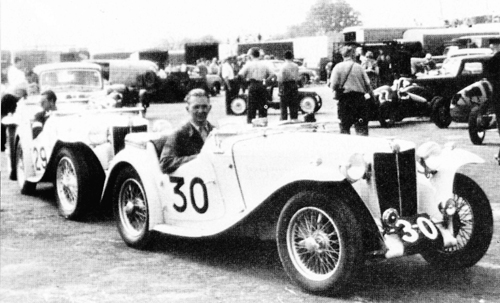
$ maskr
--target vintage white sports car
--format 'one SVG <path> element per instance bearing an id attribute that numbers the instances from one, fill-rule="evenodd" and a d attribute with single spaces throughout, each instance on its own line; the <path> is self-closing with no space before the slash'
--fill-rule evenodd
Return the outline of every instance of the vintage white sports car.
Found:
<path id="1" fill-rule="evenodd" d="M 2 121 L 7 127 L 9 133 L 10 157 L 12 170 L 10 178 L 17 181 L 23 194 L 31 194 L 36 188 L 36 184 L 40 182 L 51 182 L 55 183 L 56 198 L 60 214 L 69 219 L 80 219 L 84 217 L 98 205 L 105 177 L 105 173 L 113 156 L 125 146 L 124 139 L 125 135 L 131 132 L 143 132 L 148 130 L 148 121 L 142 117 L 142 107 L 107 108 L 110 104 L 115 105 L 113 98 L 107 97 L 91 100 L 74 107 L 52 112 L 38 136 L 32 129 L 34 113 L 41 110 L 40 103 L 40 96 L 33 96 L 25 100 L 19 101 L 16 113 L 12 116 L 5 117 Z M 99 107 L 100 102 L 107 103 Z"/>
<path id="2" fill-rule="evenodd" d="M 191 238 L 234 235 L 275 240 L 284 269 L 292 280 L 308 292 L 339 292 L 366 258 L 391 258 L 418 253 L 435 266 L 457 268 L 472 266 L 482 258 L 490 244 L 493 229 L 492 212 L 487 196 L 472 179 L 456 171 L 460 166 L 471 163 L 483 163 L 482 159 L 472 153 L 450 146 L 442 147 L 435 143 L 426 143 L 417 149 L 413 143 L 391 139 L 342 135 L 337 133 L 338 125 L 325 123 L 298 123 L 265 127 L 231 126 L 213 131 L 207 139 L 200 154 L 171 174 L 161 174 L 159 163 L 159 155 L 165 139 L 153 133 L 127 135 L 124 149 L 114 157 L 108 172 L 103 199 L 112 200 L 119 232 L 127 246 L 144 248 L 151 244 L 155 232 Z"/>

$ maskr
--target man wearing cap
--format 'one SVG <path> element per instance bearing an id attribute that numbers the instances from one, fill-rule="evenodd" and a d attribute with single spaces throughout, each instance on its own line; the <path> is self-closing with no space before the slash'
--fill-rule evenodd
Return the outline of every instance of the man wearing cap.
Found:
<path id="1" fill-rule="evenodd" d="M 250 61 L 246 63 L 240 71 L 238 75 L 249 82 L 248 93 L 247 123 L 252 123 L 252 121 L 256 116 L 257 109 L 258 110 L 260 118 L 267 118 L 267 105 L 268 93 L 264 84 L 264 81 L 269 81 L 274 75 L 274 73 L 266 62 L 260 60 L 260 50 L 256 46 L 247 51 L 250 57 Z"/>
<path id="2" fill-rule="evenodd" d="M 494 54 L 492 58 L 488 61 L 486 68 L 487 79 L 491 83 L 493 87 L 493 91 L 491 100 L 493 108 L 497 118 L 497 124 L 498 130 L 500 136 L 500 122 L 498 122 L 498 119 L 500 119 L 500 39 L 496 38 L 490 40 L 490 47 Z M 495 158 L 500 166 L 500 149 L 498 153 Z"/>
<path id="3" fill-rule="evenodd" d="M 299 102 L 297 81 L 299 80 L 299 69 L 297 64 L 293 62 L 293 53 L 290 51 L 286 51 L 284 56 L 285 62 L 281 67 L 277 75 L 280 94 L 280 109 L 281 113 L 280 120 L 288 120 L 288 108 L 290 111 L 290 116 L 291 120 L 296 120 L 298 117 Z"/>
<path id="4" fill-rule="evenodd" d="M 181 165 L 194 159 L 201 150 L 206 139 L 209 134 L 214 128 L 207 120 L 211 107 L 208 94 L 202 89 L 197 88 L 190 91 L 185 98 L 187 105 L 186 109 L 190 116 L 190 120 L 178 129 L 166 139 L 160 158 L 160 167 L 163 173 L 171 173 L 178 169 Z"/>

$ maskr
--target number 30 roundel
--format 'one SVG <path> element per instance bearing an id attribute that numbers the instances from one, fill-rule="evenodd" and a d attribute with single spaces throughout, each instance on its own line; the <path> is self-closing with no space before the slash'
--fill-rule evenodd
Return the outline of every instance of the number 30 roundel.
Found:
<path id="1" fill-rule="evenodd" d="M 197 212 L 201 214 L 205 213 L 208 209 L 209 204 L 208 201 L 208 196 L 207 189 L 205 184 L 201 178 L 196 177 L 191 180 L 189 187 L 190 197 L 192 208 Z M 172 176 L 169 178 L 170 182 L 177 184 L 174 188 L 174 193 L 178 195 L 182 198 L 182 204 L 180 205 L 174 204 L 173 206 L 175 210 L 181 213 L 187 209 L 188 203 L 187 198 L 184 194 L 180 189 L 184 184 L 184 177 L 176 177 Z M 195 198 L 194 190 L 196 186 L 201 187 L 203 194 L 203 204 L 199 207 Z"/>

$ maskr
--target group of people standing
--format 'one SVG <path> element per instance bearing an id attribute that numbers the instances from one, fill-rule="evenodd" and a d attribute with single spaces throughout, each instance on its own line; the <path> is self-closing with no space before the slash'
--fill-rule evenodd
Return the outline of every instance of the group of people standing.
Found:
<path id="1" fill-rule="evenodd" d="M 225 59 L 222 68 L 221 74 L 226 92 L 226 110 L 227 114 L 231 114 L 230 104 L 232 99 L 238 95 L 242 85 L 248 86 L 248 96 L 247 123 L 251 123 L 256 117 L 258 112 L 259 118 L 267 118 L 267 102 L 269 95 L 267 88 L 267 83 L 269 83 L 275 78 L 277 79 L 280 95 L 280 109 L 281 111 L 280 120 L 288 120 L 288 111 L 292 120 L 298 119 L 299 101 L 298 90 L 299 72 L 298 65 L 293 62 L 293 53 L 290 51 L 285 52 L 284 58 L 285 62 L 276 74 L 268 61 L 264 59 L 262 52 L 259 48 L 253 47 L 248 51 L 247 55 L 248 61 L 244 64 L 237 64 L 236 57 L 232 56 Z"/>

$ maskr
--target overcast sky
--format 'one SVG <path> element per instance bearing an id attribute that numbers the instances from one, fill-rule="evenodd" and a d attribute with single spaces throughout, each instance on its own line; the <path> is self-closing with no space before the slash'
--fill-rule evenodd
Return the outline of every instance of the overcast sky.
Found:
<path id="1" fill-rule="evenodd" d="M 134 50 L 155 45 L 162 39 L 179 39 L 183 37 L 195 38 L 210 34 L 224 42 L 229 38 L 233 40 L 238 36 L 253 35 L 260 33 L 265 37 L 271 34 L 284 32 L 288 26 L 302 22 L 311 6 L 316 0 L 170 0 L 88 0 L 84 1 L 64 0 L 0 0 L 0 48 L 5 49 L 54 48 L 87 47 L 91 52 L 115 50 Z M 348 0 L 352 7 L 361 13 L 361 19 L 366 26 L 442 25 L 444 19 L 462 18 L 470 15 L 493 14 L 500 14 L 500 1 L 495 0 Z"/>

